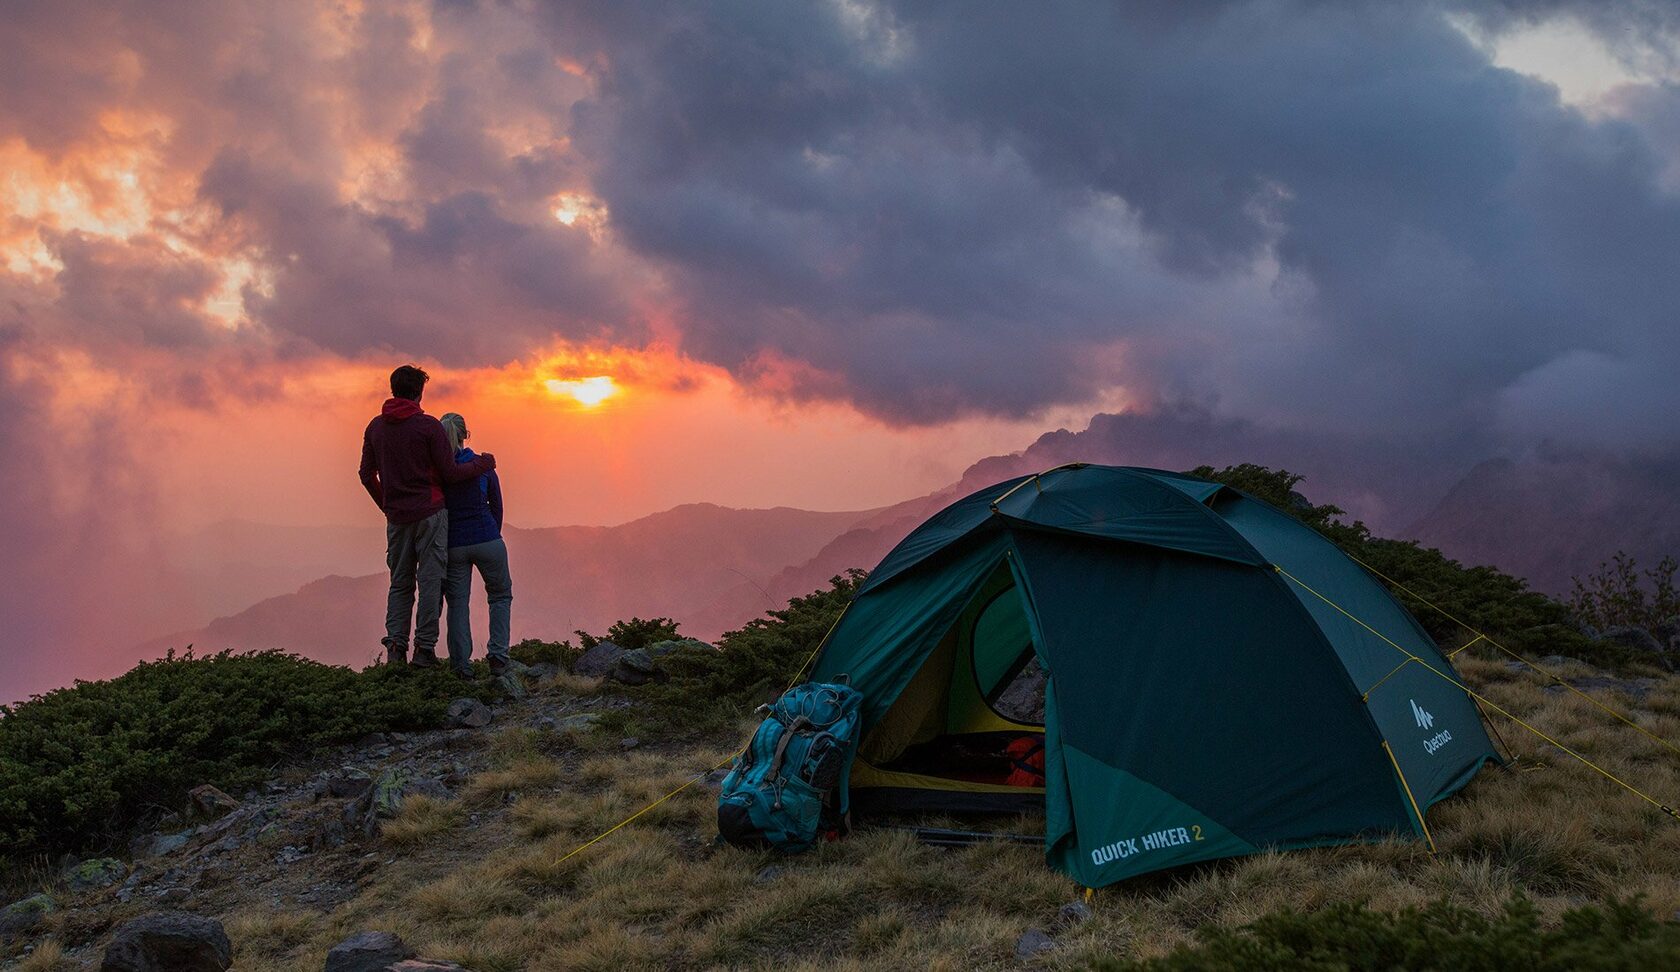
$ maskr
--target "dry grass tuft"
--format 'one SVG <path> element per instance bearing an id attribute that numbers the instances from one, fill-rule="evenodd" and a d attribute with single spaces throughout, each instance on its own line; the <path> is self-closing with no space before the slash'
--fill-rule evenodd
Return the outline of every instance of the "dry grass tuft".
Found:
<path id="1" fill-rule="evenodd" d="M 13 972 L 71 972 L 81 967 L 79 963 L 73 961 L 66 956 L 58 943 L 50 938 L 41 942 L 32 952 L 10 967 Z"/>
<path id="2" fill-rule="evenodd" d="M 322 916 L 313 912 L 261 910 L 241 912 L 225 919 L 225 928 L 234 945 L 236 958 L 242 961 L 248 956 L 274 960 L 284 958 L 311 939 L 323 923 Z"/>
<path id="3" fill-rule="evenodd" d="M 573 696 L 590 696 L 599 692 L 604 680 L 598 677 L 580 676 L 563 670 L 543 685 L 541 691 Z"/>
<path id="4" fill-rule="evenodd" d="M 463 814 L 460 802 L 453 800 L 441 800 L 417 794 L 404 800 L 396 818 L 384 824 L 380 834 L 385 841 L 399 847 L 414 847 L 458 828 L 462 821 Z"/>
<path id="5" fill-rule="evenodd" d="M 507 765 L 501 768 L 488 770 L 473 777 L 464 790 L 464 797 L 469 800 L 480 801 L 501 797 L 507 794 L 550 786 L 560 778 L 562 766 L 546 758 L 536 757 Z"/>

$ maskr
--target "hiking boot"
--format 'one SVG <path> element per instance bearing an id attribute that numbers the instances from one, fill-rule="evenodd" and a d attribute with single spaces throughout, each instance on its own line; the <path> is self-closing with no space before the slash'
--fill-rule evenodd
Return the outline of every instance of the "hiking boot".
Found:
<path id="1" fill-rule="evenodd" d="M 461 680 L 470 680 L 474 677 L 474 673 L 470 668 L 464 669 L 459 667 L 451 666 L 450 670 L 452 675 Z"/>
<path id="2" fill-rule="evenodd" d="M 498 657 L 489 657 L 488 662 L 489 671 L 492 677 L 497 677 L 503 674 L 509 667 L 506 660 Z"/>
<path id="3" fill-rule="evenodd" d="M 406 664 L 406 649 L 398 646 L 388 645 L 386 648 L 386 665 L 400 666 Z"/>
<path id="4" fill-rule="evenodd" d="M 422 668 L 436 668 L 439 664 L 439 660 L 433 651 L 416 649 L 408 663 L 411 667 Z"/>

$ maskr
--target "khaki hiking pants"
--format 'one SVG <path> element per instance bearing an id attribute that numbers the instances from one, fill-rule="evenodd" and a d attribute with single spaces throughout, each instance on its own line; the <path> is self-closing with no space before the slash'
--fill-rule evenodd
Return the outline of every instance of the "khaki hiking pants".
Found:
<path id="1" fill-rule="evenodd" d="M 434 654 L 439 637 L 439 616 L 442 598 L 442 589 L 448 566 L 448 511 L 441 510 L 426 519 L 410 524 L 387 524 L 387 563 L 391 575 L 387 606 L 385 647 L 406 652 L 409 644 L 409 624 L 413 618 L 413 645 L 417 654 Z M 418 587 L 418 615 L 414 614 Z"/>

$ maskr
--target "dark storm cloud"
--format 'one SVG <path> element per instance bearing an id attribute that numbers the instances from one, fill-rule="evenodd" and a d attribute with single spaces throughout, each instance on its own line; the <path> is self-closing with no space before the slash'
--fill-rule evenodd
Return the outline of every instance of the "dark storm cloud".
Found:
<path id="1" fill-rule="evenodd" d="M 613 11 L 561 22 L 555 37 L 586 36 L 608 52 L 596 97 L 574 110 L 574 138 L 628 241 L 673 266 L 690 313 L 689 346 L 735 368 L 768 349 L 815 367 L 814 393 L 842 386 L 879 413 L 916 422 L 966 410 L 1011 412 L 1080 396 L 1107 379 L 1151 390 L 1192 389 L 1246 415 L 1369 430 L 1397 425 L 1454 435 L 1491 429 L 1520 381 L 1532 425 L 1568 406 L 1569 388 L 1546 389 L 1552 363 L 1581 352 L 1672 362 L 1680 204 L 1658 181 L 1668 163 L 1644 128 L 1616 117 L 1590 119 L 1560 102 L 1551 86 L 1498 68 L 1434 6 L 1257 2 L 1152 9 L 1135 17 L 1122 5 L 734 5 Z M 1115 339 L 1129 344 L 1128 367 L 1094 366 L 1089 350 Z"/>

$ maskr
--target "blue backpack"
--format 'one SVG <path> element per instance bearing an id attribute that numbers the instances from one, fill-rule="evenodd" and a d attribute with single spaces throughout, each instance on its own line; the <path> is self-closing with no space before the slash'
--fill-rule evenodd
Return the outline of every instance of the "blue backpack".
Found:
<path id="1" fill-rule="evenodd" d="M 736 846 L 773 848 L 794 853 L 810 848 L 827 834 L 843 829 L 848 808 L 847 783 L 858 742 L 862 694 L 844 684 L 806 683 L 788 690 L 777 702 L 759 709 L 767 715 L 721 785 L 718 813 L 720 836 Z"/>

